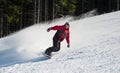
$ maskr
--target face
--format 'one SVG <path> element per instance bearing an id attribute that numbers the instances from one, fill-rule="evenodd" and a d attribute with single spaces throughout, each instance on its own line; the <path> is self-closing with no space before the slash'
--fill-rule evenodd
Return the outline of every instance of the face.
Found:
<path id="1" fill-rule="evenodd" d="M 69 29 L 69 25 L 66 25 L 66 29 Z"/>

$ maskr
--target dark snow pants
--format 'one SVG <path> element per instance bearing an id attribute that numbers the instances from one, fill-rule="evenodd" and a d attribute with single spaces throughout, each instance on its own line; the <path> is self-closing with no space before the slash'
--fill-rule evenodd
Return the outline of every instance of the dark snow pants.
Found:
<path id="1" fill-rule="evenodd" d="M 46 54 L 51 55 L 52 52 L 56 52 L 60 50 L 60 41 L 58 44 L 58 40 L 55 36 L 53 39 L 53 46 L 48 48 L 45 52 Z"/>

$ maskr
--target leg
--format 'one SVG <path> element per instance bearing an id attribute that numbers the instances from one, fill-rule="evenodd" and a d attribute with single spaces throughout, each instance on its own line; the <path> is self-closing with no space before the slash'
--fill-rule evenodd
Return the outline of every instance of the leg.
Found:
<path id="1" fill-rule="evenodd" d="M 50 48 L 46 49 L 45 54 L 50 55 L 51 57 L 52 48 L 54 47 L 48 47 Z"/>
<path id="2" fill-rule="evenodd" d="M 54 45 L 54 49 L 53 47 L 52 52 L 56 52 L 60 50 L 60 43 L 56 43 L 56 45 Z"/>
<path id="3" fill-rule="evenodd" d="M 45 52 L 46 54 L 51 56 L 52 51 L 53 52 L 56 52 L 60 50 L 60 43 L 56 43 L 58 44 L 52 47 L 49 47 Z"/>
<path id="4" fill-rule="evenodd" d="M 48 48 L 45 52 L 46 54 L 51 55 L 52 52 L 56 52 L 60 50 L 60 43 L 56 42 L 59 41 L 55 38 L 53 38 L 53 46 Z"/>
<path id="5" fill-rule="evenodd" d="M 58 38 L 55 38 L 54 36 L 53 41 L 53 45 L 52 52 L 56 52 L 60 50 L 60 43 L 58 43 Z"/>
<path id="6" fill-rule="evenodd" d="M 46 48 L 45 54 L 50 55 L 51 55 L 52 52 L 55 45 L 56 37 L 54 35 L 53 42 L 53 46 L 48 48 L 47 50 Z"/>

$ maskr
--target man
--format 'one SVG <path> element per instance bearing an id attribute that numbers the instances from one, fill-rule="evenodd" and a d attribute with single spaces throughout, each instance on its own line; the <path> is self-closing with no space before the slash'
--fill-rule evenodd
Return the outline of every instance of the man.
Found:
<path id="1" fill-rule="evenodd" d="M 70 39 L 70 33 L 69 28 L 70 26 L 68 22 L 67 21 L 64 25 L 56 26 L 48 28 L 47 31 L 48 32 L 51 30 L 57 30 L 57 31 L 54 36 L 53 39 L 53 46 L 48 48 L 45 52 L 46 55 L 51 56 L 52 51 L 53 52 L 56 52 L 60 50 L 60 44 L 66 37 L 67 45 L 68 43 L 67 47 L 69 48 L 70 46 L 70 42 L 69 37 Z"/>

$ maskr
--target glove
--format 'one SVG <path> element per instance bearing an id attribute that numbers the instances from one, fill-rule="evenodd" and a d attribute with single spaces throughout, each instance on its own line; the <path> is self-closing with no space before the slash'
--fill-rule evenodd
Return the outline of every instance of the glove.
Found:
<path id="1" fill-rule="evenodd" d="M 48 33 L 50 30 L 50 28 L 48 28 L 47 31 Z"/>
<path id="2" fill-rule="evenodd" d="M 69 48 L 70 46 L 68 43 L 67 47 Z"/>
<path id="3" fill-rule="evenodd" d="M 59 39 L 58 42 L 59 43 L 60 43 Z"/>

